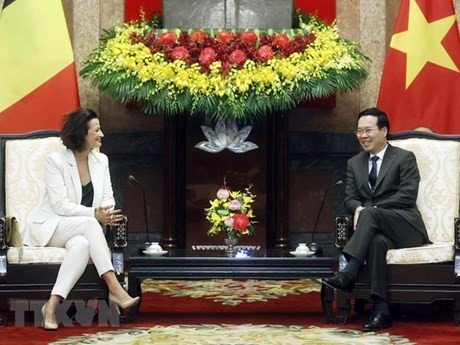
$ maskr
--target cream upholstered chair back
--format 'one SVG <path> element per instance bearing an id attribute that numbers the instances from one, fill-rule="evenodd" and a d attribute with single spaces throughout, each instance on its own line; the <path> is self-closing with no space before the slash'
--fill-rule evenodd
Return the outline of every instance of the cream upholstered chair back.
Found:
<path id="1" fill-rule="evenodd" d="M 459 217 L 460 193 L 460 142 L 448 140 L 434 140 L 422 138 L 410 138 L 412 139 L 390 140 L 391 145 L 400 147 L 413 152 L 416 157 L 421 177 L 417 205 L 421 213 L 426 226 L 429 237 L 433 244 L 415 248 L 390 250 L 387 255 L 387 262 L 395 264 L 412 263 L 424 263 L 452 261 L 454 256 L 454 243 L 455 239 L 454 224 L 454 218 Z"/>
<path id="2" fill-rule="evenodd" d="M 61 150 L 65 147 L 58 136 L 48 136 L 43 138 L 31 138 L 8 140 L 5 143 L 4 163 L 5 165 L 5 214 L 16 218 L 19 226 L 19 230 L 22 236 L 31 214 L 40 204 L 45 192 L 45 183 L 44 179 L 46 158 L 48 154 Z M 23 264 L 34 263 L 61 263 L 67 249 L 61 248 L 23 246 L 18 248 L 10 247 L 7 253 L 8 263 L 19 263 Z"/>
<path id="3" fill-rule="evenodd" d="M 10 140 L 6 142 L 5 147 L 5 214 L 13 216 L 18 220 L 20 232 L 22 234 L 32 211 L 39 206 L 45 191 L 45 184 L 44 177 L 46 156 L 51 153 L 61 150 L 64 148 L 60 138 L 55 136 L 43 138 Z"/>

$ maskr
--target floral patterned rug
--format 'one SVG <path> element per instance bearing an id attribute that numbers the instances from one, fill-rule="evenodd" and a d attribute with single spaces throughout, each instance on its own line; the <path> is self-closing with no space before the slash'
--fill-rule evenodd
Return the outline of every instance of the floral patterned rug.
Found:
<path id="1" fill-rule="evenodd" d="M 65 338 L 51 343 L 56 345 L 69 344 L 75 345 L 86 344 L 150 344 L 173 345 L 279 345 L 330 344 L 339 345 L 346 344 L 367 345 L 414 344 L 405 338 L 384 333 L 377 334 L 372 332 L 366 333 L 356 331 L 333 328 L 310 327 L 273 325 L 254 325 L 250 324 L 238 325 L 227 324 L 223 325 L 205 324 L 201 325 L 186 325 L 156 326 L 148 328 L 137 328 L 116 330 Z"/>
<path id="2" fill-rule="evenodd" d="M 244 303 L 263 302 L 290 295 L 297 295 L 306 294 L 312 292 L 319 292 L 321 288 L 321 282 L 312 279 L 296 280 L 245 280 L 223 279 L 201 280 L 194 281 L 188 280 L 157 280 L 147 279 L 142 282 L 142 292 L 150 292 L 159 293 L 173 297 L 179 297 L 202 298 L 226 305 L 231 306 L 237 306 Z"/>
<path id="3" fill-rule="evenodd" d="M 311 279 L 299 280 L 240 280 L 226 279 L 204 280 L 157 280 L 147 279 L 142 284 L 142 290 L 145 297 L 146 309 L 142 312 L 146 315 L 144 320 L 131 328 L 123 328 L 111 330 L 88 332 L 75 336 L 68 336 L 50 343 L 57 345 L 67 344 L 72 345 L 95 344 L 141 344 L 176 345 L 299 345 L 310 344 L 333 345 L 357 344 L 367 345 L 416 344 L 403 336 L 386 333 L 363 332 L 354 330 L 315 325 L 315 311 L 309 316 L 305 317 L 306 324 L 288 320 L 271 322 L 269 318 L 261 320 L 260 324 L 253 320 L 233 323 L 228 319 L 210 319 L 210 321 L 197 321 L 184 325 L 179 312 L 177 321 L 170 323 L 160 318 L 160 322 L 149 318 L 150 313 L 158 314 L 158 305 L 152 305 L 160 299 L 177 298 L 179 303 L 169 303 L 169 309 L 173 304 L 190 305 L 190 298 L 196 299 L 197 305 L 206 310 L 205 304 L 215 304 L 219 310 L 227 308 L 236 310 L 261 303 L 267 306 L 261 315 L 270 314 L 269 307 L 274 304 L 286 304 L 286 298 L 293 297 L 296 302 L 300 296 L 312 298 L 318 305 L 312 309 L 320 308 L 317 295 L 321 287 L 320 282 Z M 294 306 L 290 305 L 289 310 L 295 311 Z"/>

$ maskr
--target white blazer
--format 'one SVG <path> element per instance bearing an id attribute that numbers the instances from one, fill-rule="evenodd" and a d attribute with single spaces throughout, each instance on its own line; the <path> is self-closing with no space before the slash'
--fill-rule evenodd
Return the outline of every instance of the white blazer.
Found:
<path id="1" fill-rule="evenodd" d="M 82 193 L 82 187 L 74 154 L 71 150 L 66 149 L 61 151 L 50 154 L 46 159 L 45 176 L 45 183 L 46 185 L 44 197 L 41 204 L 33 213 L 30 218 L 29 223 L 24 232 L 24 243 L 28 245 L 39 246 L 46 246 L 53 234 L 59 222 L 63 217 L 74 216 L 82 216 L 95 217 L 95 207 L 101 206 L 115 205 L 111 183 L 108 160 L 107 156 L 103 153 L 92 151 L 88 158 L 89 170 L 94 190 L 94 195 L 92 207 L 88 207 L 81 205 Z"/>

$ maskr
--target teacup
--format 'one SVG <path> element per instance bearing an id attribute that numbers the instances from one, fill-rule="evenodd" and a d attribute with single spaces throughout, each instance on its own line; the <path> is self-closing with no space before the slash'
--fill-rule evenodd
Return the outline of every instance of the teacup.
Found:
<path id="1" fill-rule="evenodd" d="M 147 249 L 148 252 L 154 253 L 158 253 L 162 252 L 162 248 L 159 244 L 158 242 L 152 242 L 148 248 Z"/>
<path id="2" fill-rule="evenodd" d="M 295 251 L 296 253 L 305 254 L 309 253 L 310 251 L 307 245 L 305 244 L 307 243 L 299 243 Z"/>

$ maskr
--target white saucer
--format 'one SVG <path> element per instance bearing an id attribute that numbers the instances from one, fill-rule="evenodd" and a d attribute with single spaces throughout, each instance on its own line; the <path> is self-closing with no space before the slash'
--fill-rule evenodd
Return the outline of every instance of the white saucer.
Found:
<path id="1" fill-rule="evenodd" d="M 161 252 L 151 252 L 147 250 L 143 250 L 143 253 L 150 256 L 160 256 L 165 254 L 169 251 L 166 250 L 162 250 Z"/>
<path id="2" fill-rule="evenodd" d="M 290 251 L 290 254 L 295 255 L 293 256 L 306 257 L 311 256 L 315 254 L 316 253 L 312 251 L 304 253 L 300 252 L 292 251 Z"/>

